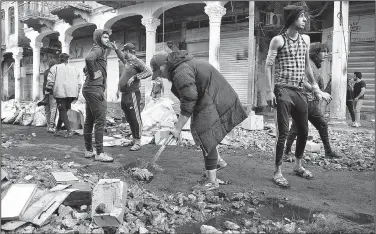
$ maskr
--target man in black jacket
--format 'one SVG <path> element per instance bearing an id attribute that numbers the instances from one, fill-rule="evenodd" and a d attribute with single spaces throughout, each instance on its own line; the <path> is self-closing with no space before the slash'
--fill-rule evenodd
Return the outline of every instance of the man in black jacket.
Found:
<path id="1" fill-rule="evenodd" d="M 85 59 L 86 65 L 84 71 L 86 78 L 82 91 L 84 97 L 86 101 L 86 117 L 84 127 L 84 137 L 86 150 L 85 157 L 88 158 L 95 157 L 95 160 L 103 162 L 112 162 L 113 158 L 103 151 L 103 141 L 104 129 L 106 118 L 107 103 L 105 98 L 105 94 L 107 74 L 106 67 L 107 69 L 107 57 L 110 51 L 111 44 L 109 40 L 109 32 L 100 29 L 96 29 L 93 34 L 94 45 Z M 92 139 L 92 134 L 94 125 L 95 123 L 94 135 L 95 133 L 95 142 L 96 152 L 93 152 Z"/>
<path id="2" fill-rule="evenodd" d="M 119 60 L 119 77 L 118 92 L 117 94 L 118 98 L 121 91 L 121 107 L 124 112 L 131 129 L 133 138 L 133 145 L 130 151 L 136 151 L 141 149 L 142 122 L 141 115 L 141 109 L 140 105 L 141 99 L 141 94 L 140 90 L 141 84 L 141 80 L 147 78 L 151 75 L 151 71 L 147 67 L 144 62 L 136 57 L 135 52 L 135 46 L 130 43 L 125 44 L 123 49 L 123 53 L 118 49 L 116 43 L 112 43 L 112 49 L 114 49 L 118 56 Z"/>

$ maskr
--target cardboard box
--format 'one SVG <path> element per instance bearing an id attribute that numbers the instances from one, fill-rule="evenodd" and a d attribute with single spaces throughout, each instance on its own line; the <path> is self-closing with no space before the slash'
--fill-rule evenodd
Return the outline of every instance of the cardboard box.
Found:
<path id="1" fill-rule="evenodd" d="M 101 179 L 95 187 L 94 186 L 92 201 L 92 218 L 97 225 L 101 227 L 119 227 L 123 223 L 124 211 L 125 213 L 127 195 L 128 185 L 124 182 L 119 179 Z M 103 213 L 97 213 L 97 206 L 104 206 Z"/>

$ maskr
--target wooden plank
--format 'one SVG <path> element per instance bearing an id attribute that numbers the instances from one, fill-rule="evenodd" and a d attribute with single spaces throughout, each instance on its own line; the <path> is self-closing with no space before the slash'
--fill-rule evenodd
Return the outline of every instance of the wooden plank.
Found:
<path id="1" fill-rule="evenodd" d="M 1 202 L 1 220 L 15 220 L 19 218 L 25 210 L 30 201 L 34 195 L 37 189 L 37 184 L 13 184 L 9 189 L 4 197 Z"/>
<path id="2" fill-rule="evenodd" d="M 37 201 L 28 207 L 28 208 L 25 212 L 20 219 L 21 220 L 26 222 L 30 222 L 38 226 L 43 226 L 45 223 L 49 218 L 62 203 L 70 193 L 69 191 L 58 191 L 54 192 L 51 192 L 44 195 Z"/>

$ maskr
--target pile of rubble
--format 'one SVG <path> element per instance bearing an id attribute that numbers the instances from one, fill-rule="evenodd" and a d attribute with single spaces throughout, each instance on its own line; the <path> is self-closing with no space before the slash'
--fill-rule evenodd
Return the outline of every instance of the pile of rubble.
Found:
<path id="1" fill-rule="evenodd" d="M 317 130 L 312 126 L 310 126 L 309 131 L 310 140 L 307 143 L 304 160 L 308 163 L 316 165 L 328 170 L 349 170 L 364 171 L 375 170 L 375 159 L 374 155 L 375 149 L 375 134 L 371 133 L 355 131 L 345 131 L 329 129 L 329 133 L 331 145 L 334 150 L 345 157 L 338 159 L 332 159 L 326 158 L 322 142 Z M 249 149 L 250 153 L 255 149 L 267 152 L 270 157 L 274 157 L 274 154 L 276 142 L 276 133 L 275 126 L 271 124 L 265 124 L 264 130 L 251 131 L 246 130 L 239 126 L 234 129 L 222 142 L 220 147 L 225 150 L 238 148 Z M 294 158 L 287 158 L 286 161 L 292 162 Z M 294 142 L 292 149 L 294 152 L 296 142 Z"/>

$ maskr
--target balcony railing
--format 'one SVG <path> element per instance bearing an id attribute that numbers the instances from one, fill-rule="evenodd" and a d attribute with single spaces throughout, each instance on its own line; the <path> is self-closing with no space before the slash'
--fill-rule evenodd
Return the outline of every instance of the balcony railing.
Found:
<path id="1" fill-rule="evenodd" d="M 32 1 L 34 2 L 27 2 L 20 4 L 19 9 L 19 16 L 21 21 L 31 19 L 31 18 L 36 19 L 45 19 L 53 21 L 58 19 L 57 18 L 57 17 L 51 14 L 49 7 L 49 3 L 45 2 L 36 2 Z"/>
<path id="2" fill-rule="evenodd" d="M 128 1 L 96 1 L 97 3 L 111 7 L 115 9 L 126 7 L 134 5 L 145 2 L 143 1 L 130 1 L 126 0 Z"/>
<path id="3" fill-rule="evenodd" d="M 76 9 L 88 12 L 92 12 L 92 6 L 89 5 L 84 2 L 86 1 L 80 1 L 82 2 L 76 1 L 58 1 L 54 2 L 49 2 L 49 7 L 52 14 L 56 14 L 58 11 L 70 8 L 76 8 Z"/>

